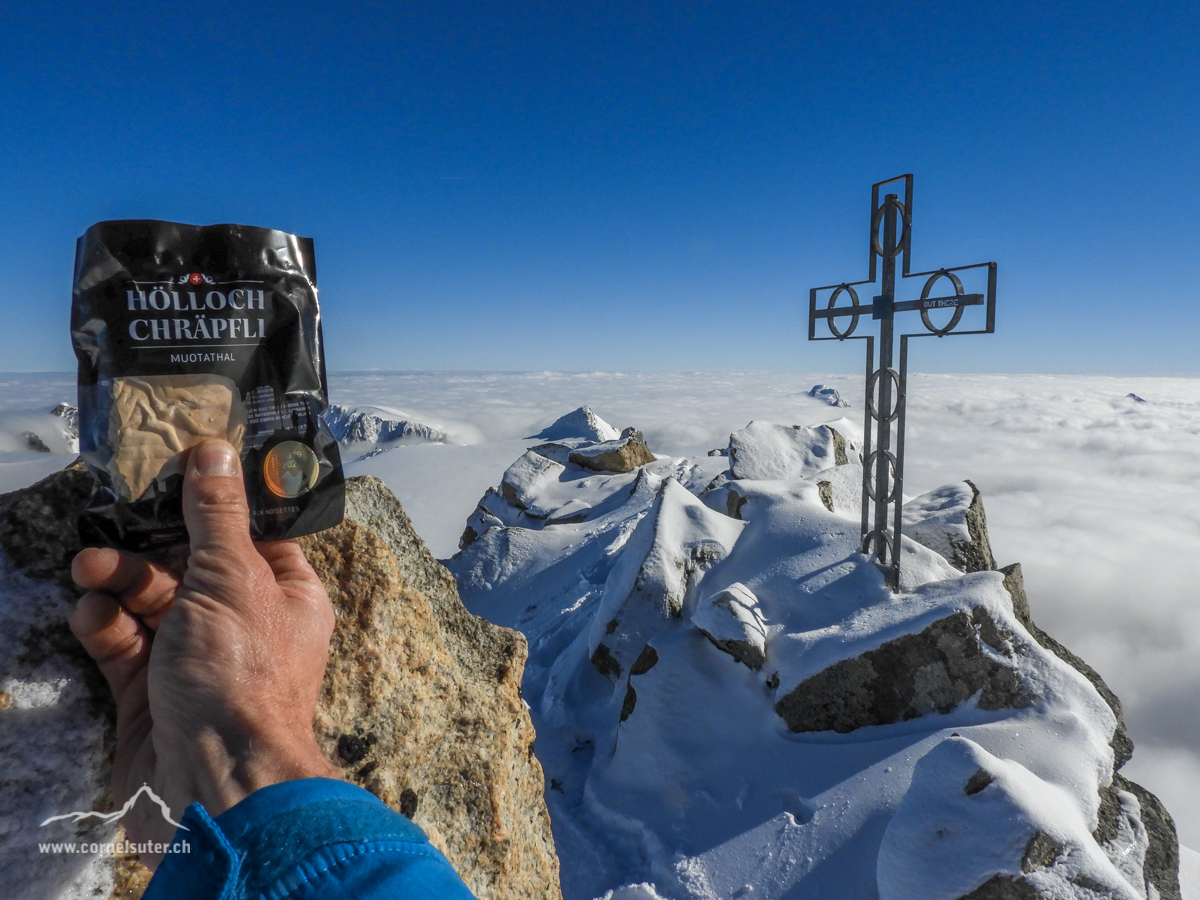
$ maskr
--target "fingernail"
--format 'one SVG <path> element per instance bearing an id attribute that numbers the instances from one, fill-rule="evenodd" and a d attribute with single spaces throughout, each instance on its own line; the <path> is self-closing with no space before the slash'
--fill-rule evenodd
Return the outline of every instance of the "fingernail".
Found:
<path id="1" fill-rule="evenodd" d="M 239 472 L 239 460 L 231 445 L 223 441 L 211 440 L 203 443 L 193 451 L 194 466 L 197 473 L 206 476 L 236 476 Z"/>

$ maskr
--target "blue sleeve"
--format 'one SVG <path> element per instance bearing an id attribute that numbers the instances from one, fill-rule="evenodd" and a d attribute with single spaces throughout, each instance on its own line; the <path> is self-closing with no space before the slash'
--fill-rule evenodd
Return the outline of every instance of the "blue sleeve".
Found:
<path id="1" fill-rule="evenodd" d="M 312 778 L 281 783 L 258 790 L 213 820 L 198 803 L 187 807 L 171 849 L 158 868 L 142 900 L 302 900 L 343 897 L 365 900 L 475 900 L 441 853 L 431 846 L 422 830 L 363 789 L 339 780 Z"/>

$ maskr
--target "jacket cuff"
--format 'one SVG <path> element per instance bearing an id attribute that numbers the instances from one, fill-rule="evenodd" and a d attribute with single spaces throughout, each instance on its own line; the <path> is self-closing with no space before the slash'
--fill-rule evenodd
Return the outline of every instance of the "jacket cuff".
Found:
<path id="1" fill-rule="evenodd" d="M 240 897 L 256 896 L 297 869 L 304 860 L 329 845 L 385 841 L 429 846 L 423 831 L 363 789 L 343 781 L 321 778 L 289 781 L 259 789 L 213 820 L 198 802 L 186 809 L 173 841 L 174 849 L 163 859 L 142 900 L 233 900 Z"/>

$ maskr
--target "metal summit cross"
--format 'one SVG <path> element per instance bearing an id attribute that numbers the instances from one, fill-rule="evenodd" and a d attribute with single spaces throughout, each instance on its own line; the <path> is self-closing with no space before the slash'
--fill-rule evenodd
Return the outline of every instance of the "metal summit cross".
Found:
<path id="1" fill-rule="evenodd" d="M 990 262 L 910 274 L 913 180 L 911 173 L 872 185 L 868 280 L 810 289 L 809 340 L 866 339 L 866 387 L 863 454 L 862 553 L 871 555 L 883 570 L 891 590 L 899 590 L 905 441 L 904 436 L 908 338 L 994 332 L 996 263 Z M 924 330 L 900 335 L 899 369 L 893 368 L 894 315 L 919 310 Z M 902 278 L 926 278 L 919 299 L 896 301 L 896 258 L 903 255 Z M 966 293 L 958 273 L 986 268 L 986 293 Z M 876 282 L 877 258 L 883 260 L 880 293 L 868 304 L 861 304 L 855 287 Z M 868 314 L 879 323 L 879 358 L 876 366 L 873 335 L 854 335 L 861 317 Z M 984 327 L 957 330 L 967 306 L 984 306 Z M 904 202 L 895 194 L 889 194 L 879 203 L 880 188 L 904 181 Z M 930 310 L 953 310 L 944 325 L 934 324 Z M 931 296 L 936 285 L 945 278 L 954 294 Z M 823 319 L 831 334 L 817 337 L 817 323 Z M 826 307 L 818 309 L 818 297 L 828 292 Z M 837 307 L 840 295 L 846 294 L 851 305 Z M 837 321 L 851 319 L 847 327 L 839 327 Z M 893 452 L 893 422 L 895 426 L 895 448 Z"/>

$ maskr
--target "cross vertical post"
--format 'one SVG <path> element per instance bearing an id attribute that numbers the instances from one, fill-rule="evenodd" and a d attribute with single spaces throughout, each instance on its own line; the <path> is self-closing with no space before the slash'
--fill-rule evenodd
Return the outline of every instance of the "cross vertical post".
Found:
<path id="1" fill-rule="evenodd" d="M 904 433 L 907 378 L 908 339 L 915 337 L 994 333 L 996 263 L 990 262 L 910 274 L 913 179 L 911 173 L 872 186 L 869 274 L 868 280 L 810 289 L 809 340 L 866 339 L 866 374 L 863 447 L 862 548 L 881 567 L 891 590 L 899 591 L 903 507 Z M 894 367 L 895 313 L 919 310 L 924 331 L 900 335 L 899 367 Z M 919 299 L 896 302 L 896 260 L 902 255 L 902 279 L 928 276 Z M 876 366 L 873 335 L 853 336 L 861 318 L 867 314 L 879 322 L 879 358 Z M 986 292 L 966 293 L 958 273 L 982 274 L 986 268 Z M 982 327 L 958 330 L 966 307 L 985 306 Z M 861 304 L 855 287 L 876 283 L 877 261 L 882 262 L 878 294 L 869 305 Z M 904 181 L 904 202 L 893 192 L 879 201 L 880 187 Z M 933 287 L 945 277 L 954 289 L 952 296 L 930 297 Z M 953 310 L 949 321 L 940 326 L 931 321 L 930 310 Z M 824 319 L 830 335 L 817 335 L 817 322 Z M 825 309 L 818 309 L 818 295 L 830 291 Z M 843 292 L 849 297 L 850 306 L 836 306 Z M 842 330 L 836 321 L 849 317 L 851 322 Z"/>

